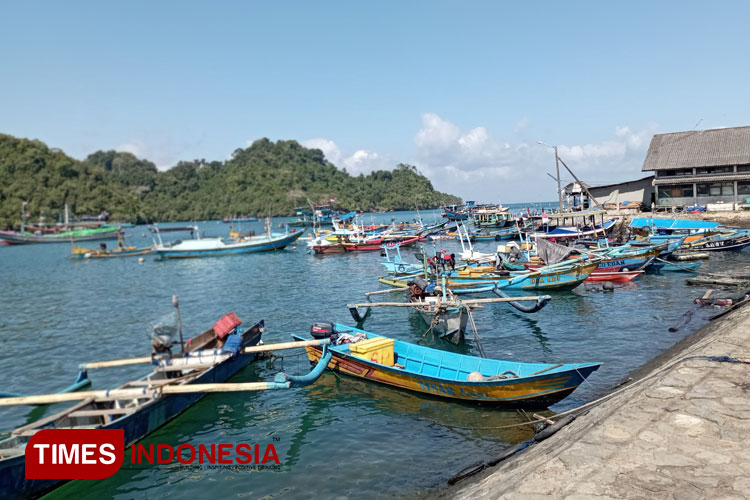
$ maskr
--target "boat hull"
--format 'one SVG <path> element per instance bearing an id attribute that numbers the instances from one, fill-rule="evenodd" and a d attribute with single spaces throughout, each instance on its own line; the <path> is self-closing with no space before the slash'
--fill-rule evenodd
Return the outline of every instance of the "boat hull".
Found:
<path id="1" fill-rule="evenodd" d="M 88 241 L 97 241 L 117 239 L 120 230 L 117 226 L 103 231 L 99 230 L 83 230 L 78 232 L 57 234 L 37 235 L 23 233 L 19 233 L 12 231 L 0 231 L 0 241 L 5 245 L 36 244 L 65 243 Z"/>
<path id="2" fill-rule="evenodd" d="M 521 406 L 527 408 L 544 408 L 560 401 L 572 392 L 594 371 L 598 369 L 598 364 L 577 365 L 575 369 L 555 372 L 540 373 L 536 376 L 525 377 L 521 380 L 508 379 L 489 382 L 474 382 L 450 380 L 406 371 L 397 367 L 390 367 L 338 351 L 331 348 L 333 356 L 327 367 L 332 371 L 342 373 L 425 395 L 477 403 L 483 403 L 514 407 Z M 322 350 L 315 347 L 307 347 L 306 352 L 311 363 L 317 363 L 322 354 Z M 303 340 L 303 337 L 293 336 L 297 340 Z M 431 350 L 449 355 L 443 351 Z"/>
<path id="3" fill-rule="evenodd" d="M 646 272 L 641 270 L 639 271 L 629 271 L 607 272 L 594 272 L 585 280 L 588 282 L 600 282 L 623 283 L 630 282 Z"/>
<path id="4" fill-rule="evenodd" d="M 228 245 L 224 247 L 204 249 L 180 249 L 176 247 L 155 247 L 153 251 L 159 259 L 197 258 L 200 257 L 211 257 L 280 250 L 292 243 L 302 236 L 303 232 L 299 231 L 277 239 L 272 239 L 257 242 L 253 241 Z"/>
<path id="5" fill-rule="evenodd" d="M 468 319 L 468 314 L 464 306 L 460 308 L 452 308 L 447 311 L 443 311 L 439 314 L 428 309 L 419 308 L 417 311 L 425 324 L 431 327 L 436 334 L 445 340 L 457 345 L 463 341 Z"/>
<path id="6" fill-rule="evenodd" d="M 138 256 L 150 254 L 153 248 L 143 248 L 131 250 L 124 250 L 120 251 L 116 250 L 108 251 L 104 251 L 93 249 L 88 252 L 81 252 L 72 254 L 72 258 L 78 260 L 109 258 L 114 258 Z"/>

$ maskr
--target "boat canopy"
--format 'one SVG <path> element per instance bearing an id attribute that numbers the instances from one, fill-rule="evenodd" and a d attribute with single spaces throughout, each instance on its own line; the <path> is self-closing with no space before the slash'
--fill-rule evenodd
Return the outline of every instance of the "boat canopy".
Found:
<path id="1" fill-rule="evenodd" d="M 607 213 L 606 211 L 602 210 L 588 210 L 590 211 L 569 212 L 549 214 L 547 218 L 553 219 L 577 217 L 587 217 L 592 216 L 603 215 Z"/>
<path id="2" fill-rule="evenodd" d="M 653 227 L 661 229 L 680 230 L 711 229 L 715 228 L 719 226 L 719 222 L 681 219 L 655 218 L 647 217 L 635 217 L 628 226 L 636 228 Z"/>

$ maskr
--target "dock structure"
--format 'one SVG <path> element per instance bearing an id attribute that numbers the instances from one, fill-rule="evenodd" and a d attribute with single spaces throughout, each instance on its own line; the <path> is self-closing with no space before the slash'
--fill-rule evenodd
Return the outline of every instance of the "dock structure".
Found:
<path id="1" fill-rule="evenodd" d="M 716 498 L 735 499 L 750 498 L 750 381 L 750 307 L 743 307 L 716 320 L 686 339 L 633 375 L 633 381 L 610 399 L 593 408 L 544 441 L 481 473 L 442 491 L 446 497 L 467 499 L 567 499 L 648 498 L 687 499 Z"/>

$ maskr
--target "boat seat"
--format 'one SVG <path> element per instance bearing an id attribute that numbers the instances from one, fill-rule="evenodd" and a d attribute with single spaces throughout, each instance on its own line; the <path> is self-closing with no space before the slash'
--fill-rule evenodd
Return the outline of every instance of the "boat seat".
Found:
<path id="1" fill-rule="evenodd" d="M 135 410 L 135 408 L 112 408 L 110 409 L 86 410 L 82 410 L 73 412 L 68 415 L 70 417 L 89 417 L 104 416 L 118 414 L 123 415 L 133 413 Z"/>

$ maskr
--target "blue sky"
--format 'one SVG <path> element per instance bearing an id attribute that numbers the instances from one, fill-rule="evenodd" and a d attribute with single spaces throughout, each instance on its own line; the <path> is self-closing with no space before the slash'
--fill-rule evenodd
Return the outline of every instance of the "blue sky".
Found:
<path id="1" fill-rule="evenodd" d="M 331 161 L 353 173 L 391 167 L 400 162 L 416 164 L 439 188 L 471 199 L 512 202 L 555 199 L 555 185 L 545 174 L 554 170 L 553 152 L 536 141 L 560 145 L 561 155 L 581 178 L 595 185 L 638 177 L 652 133 L 730 126 L 750 125 L 748 50 L 750 46 L 750 2 L 249 2 L 5 2 L 0 17 L 0 69 L 0 132 L 42 140 L 80 159 L 98 149 L 128 150 L 166 169 L 180 160 L 221 160 L 260 137 L 292 139 L 323 149 Z"/>

